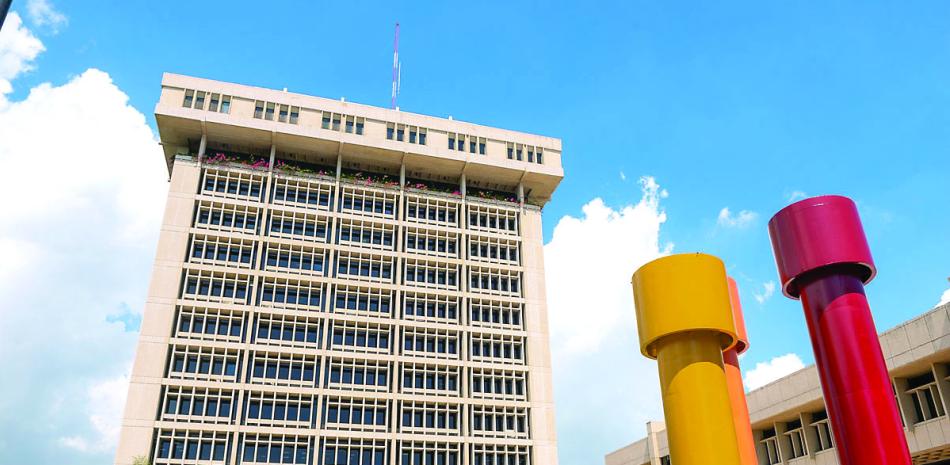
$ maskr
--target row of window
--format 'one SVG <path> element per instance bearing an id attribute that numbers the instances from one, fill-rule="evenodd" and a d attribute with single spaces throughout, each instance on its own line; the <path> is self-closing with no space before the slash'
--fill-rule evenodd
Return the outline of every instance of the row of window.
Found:
<path id="1" fill-rule="evenodd" d="M 168 377 L 178 379 L 236 381 L 240 378 L 238 366 L 241 358 L 239 351 L 201 347 L 174 346 L 168 370 Z M 260 384 L 314 387 L 319 385 L 320 360 L 316 356 L 255 351 L 251 354 L 249 382 Z M 347 386 L 351 388 L 365 390 L 388 390 L 392 369 L 387 363 L 365 360 L 332 358 L 327 363 L 327 371 L 322 384 L 328 387 Z M 442 391 L 435 394 L 458 395 L 460 368 L 456 367 L 405 362 L 401 366 L 401 376 L 398 380 L 403 392 L 426 391 Z M 477 397 L 524 399 L 526 395 L 526 372 L 518 370 L 491 368 L 471 368 L 471 395 Z M 500 356 L 503 351 L 520 352 L 519 346 L 502 344 L 498 347 L 487 347 L 481 343 L 479 350 L 498 351 Z M 437 339 L 431 347 L 412 347 L 421 351 L 429 349 L 439 350 Z M 442 340 L 446 347 L 441 349 L 449 352 L 448 341 Z"/>
<path id="2" fill-rule="evenodd" d="M 245 402 L 243 422 L 250 425 L 313 428 L 317 422 L 322 428 L 345 429 L 353 428 L 387 430 L 389 426 L 390 401 L 382 399 L 327 397 L 322 408 L 322 417 L 313 419 L 315 400 L 312 396 L 282 393 L 249 392 Z M 163 400 L 160 419 L 189 422 L 230 423 L 235 413 L 232 406 L 234 391 L 226 390 L 168 386 Z M 392 410 L 397 412 L 394 425 L 399 431 L 408 432 L 419 429 L 432 430 L 444 430 L 458 434 L 461 428 L 459 420 L 463 414 L 463 404 L 441 402 L 393 401 Z M 474 435 L 528 435 L 528 409 L 521 407 L 499 407 L 472 405 L 465 409 L 470 415 L 470 428 Z"/>
<path id="3" fill-rule="evenodd" d="M 179 309 L 176 336 L 196 339 L 219 340 L 238 342 L 243 341 L 244 311 L 238 310 L 184 306 Z M 319 343 L 318 336 L 314 334 L 320 318 L 264 313 L 257 317 L 255 334 L 258 340 L 268 339 L 285 342 L 291 346 L 293 342 L 308 343 Z M 391 315 L 392 292 L 388 291 L 338 286 L 333 311 L 341 313 Z M 409 320 L 457 322 L 458 298 L 446 296 L 408 293 L 403 298 L 404 318 Z M 522 329 L 521 304 L 505 302 L 471 300 L 470 323 L 475 326 L 494 327 L 501 329 Z"/>
<path id="4" fill-rule="evenodd" d="M 253 116 L 256 119 L 262 119 L 270 121 L 274 121 L 276 112 L 276 120 L 283 123 L 298 124 L 300 112 L 300 107 L 258 100 L 254 103 L 255 106 Z"/>
<path id="5" fill-rule="evenodd" d="M 531 163 L 543 164 L 543 149 L 540 147 L 528 146 L 520 144 L 508 143 L 507 148 L 507 158 L 511 160 L 524 161 Z"/>
<path id="6" fill-rule="evenodd" d="M 401 142 L 407 142 L 412 144 L 427 145 L 427 129 L 425 128 L 415 126 L 391 123 L 387 123 L 386 138 L 389 140 L 393 140 Z"/>
<path id="7" fill-rule="evenodd" d="M 316 465 L 389 465 L 389 441 L 376 439 L 336 438 L 324 438 L 317 441 L 307 435 L 261 434 L 240 434 L 239 454 L 241 463 Z M 157 465 L 176 464 L 191 464 L 228 461 L 231 434 L 226 432 L 178 430 L 161 429 L 157 431 L 155 440 L 156 446 L 152 463 Z M 432 441 L 415 441 L 399 440 L 395 450 L 398 465 L 461 465 L 462 445 L 455 443 Z M 530 448 L 526 446 L 485 444 L 473 444 L 467 447 L 471 465 L 530 465 Z M 319 444 L 320 451 L 313 450 Z"/>
<path id="8" fill-rule="evenodd" d="M 363 135 L 365 126 L 365 118 L 325 111 L 321 113 L 321 128 L 334 131 L 342 131 L 348 133 L 354 133 L 358 135 Z"/>
<path id="9" fill-rule="evenodd" d="M 277 178 L 269 201 L 276 205 L 284 205 L 323 211 L 333 211 L 334 187 L 332 183 L 317 180 L 311 181 Z M 209 168 L 205 170 L 202 192 L 211 196 L 261 201 L 264 178 L 259 174 Z M 355 187 L 344 187 L 337 211 L 396 220 L 399 193 L 395 192 Z M 406 197 L 405 221 L 448 226 L 457 226 L 462 204 L 458 201 L 412 195 Z M 517 210 L 492 206 L 468 204 L 469 220 L 469 229 L 478 229 L 517 235 Z M 202 202 L 203 210 L 215 209 L 225 211 L 236 207 L 214 202 Z M 215 225 L 230 225 L 219 214 L 201 223 Z M 258 210 L 254 207 L 245 207 L 242 211 L 254 213 Z"/>
<path id="10" fill-rule="evenodd" d="M 191 108 L 199 110 L 205 110 L 205 102 L 208 101 L 207 111 L 229 114 L 230 110 L 232 96 L 192 89 L 185 89 L 182 106 L 186 108 Z"/>

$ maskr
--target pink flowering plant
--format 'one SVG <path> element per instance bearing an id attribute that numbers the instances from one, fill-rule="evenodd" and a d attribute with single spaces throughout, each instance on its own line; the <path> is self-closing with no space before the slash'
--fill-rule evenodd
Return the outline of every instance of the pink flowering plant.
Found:
<path id="1" fill-rule="evenodd" d="M 214 165 L 225 164 L 240 165 L 251 169 L 260 170 L 267 170 L 269 162 L 262 158 L 255 158 L 250 155 L 236 154 L 220 152 L 215 152 L 214 154 L 206 155 L 204 159 L 204 164 Z"/>
<path id="2" fill-rule="evenodd" d="M 389 175 L 371 173 L 357 172 L 353 173 L 349 172 L 342 172 L 342 178 L 355 183 L 367 186 L 375 186 L 398 187 L 399 182 Z"/>

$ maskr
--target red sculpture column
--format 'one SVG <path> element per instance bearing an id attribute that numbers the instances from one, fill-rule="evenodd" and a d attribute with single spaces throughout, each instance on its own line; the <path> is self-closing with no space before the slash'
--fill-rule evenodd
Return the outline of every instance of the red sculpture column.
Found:
<path id="1" fill-rule="evenodd" d="M 799 201 L 779 211 L 769 222 L 769 231 L 784 294 L 793 300 L 801 297 L 840 463 L 844 465 L 911 465 L 911 458 L 870 309 L 864 291 L 864 285 L 872 280 L 876 271 L 855 204 L 850 199 L 840 196 L 820 196 Z"/>

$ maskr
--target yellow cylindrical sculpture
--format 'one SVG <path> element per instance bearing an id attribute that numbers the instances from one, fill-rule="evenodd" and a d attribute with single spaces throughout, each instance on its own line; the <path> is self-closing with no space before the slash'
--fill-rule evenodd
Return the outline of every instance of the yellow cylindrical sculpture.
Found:
<path id="1" fill-rule="evenodd" d="M 680 254 L 657 259 L 645 265 L 635 272 L 632 279 L 641 351 L 647 357 L 657 359 L 672 463 L 679 465 L 737 465 L 741 463 L 731 405 L 723 363 L 722 351 L 735 347 L 737 339 L 724 264 L 718 258 L 703 254 Z"/>
<path id="2" fill-rule="evenodd" d="M 758 465 L 754 439 L 751 428 L 750 418 L 738 357 L 749 348 L 749 340 L 745 326 L 737 284 L 733 278 L 729 277 L 728 283 L 733 314 L 738 342 L 734 347 L 723 352 L 723 358 L 737 438 L 742 465 Z"/>

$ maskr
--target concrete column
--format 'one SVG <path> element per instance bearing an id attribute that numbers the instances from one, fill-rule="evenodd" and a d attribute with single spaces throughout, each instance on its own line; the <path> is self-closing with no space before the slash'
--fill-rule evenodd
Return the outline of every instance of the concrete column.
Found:
<path id="1" fill-rule="evenodd" d="M 463 172 L 460 177 L 460 189 L 459 191 L 463 197 L 466 195 L 467 185 L 466 175 Z"/>
<path id="2" fill-rule="evenodd" d="M 405 165 L 401 163 L 400 168 L 399 177 L 400 189 L 403 189 L 405 185 L 406 181 L 406 172 Z"/>
<path id="3" fill-rule="evenodd" d="M 342 153 L 338 153 L 337 163 L 336 168 L 336 177 L 338 181 L 340 180 L 342 173 Z"/>
<path id="4" fill-rule="evenodd" d="M 524 186 L 523 182 L 519 182 L 517 189 L 517 198 L 519 203 L 523 204 L 524 202 Z"/>
<path id="5" fill-rule="evenodd" d="M 272 171 L 274 170 L 276 159 L 276 144 L 272 144 L 270 150 L 268 171 Z"/>
<path id="6" fill-rule="evenodd" d="M 203 132 L 202 136 L 200 140 L 198 152 L 198 158 L 199 162 L 203 161 L 206 149 L 207 141 L 207 135 Z"/>

